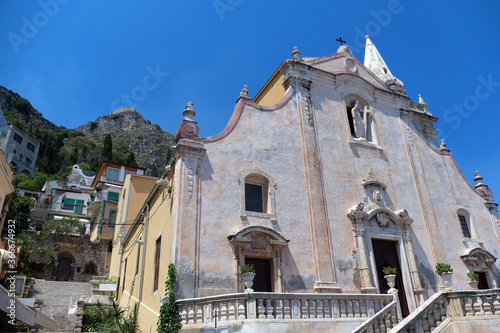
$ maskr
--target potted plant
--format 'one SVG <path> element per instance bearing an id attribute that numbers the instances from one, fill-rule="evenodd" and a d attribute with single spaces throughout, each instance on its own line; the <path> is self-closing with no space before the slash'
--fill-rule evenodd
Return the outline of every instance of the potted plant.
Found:
<path id="1" fill-rule="evenodd" d="M 240 267 L 240 272 L 244 282 L 246 288 L 245 291 L 248 292 L 253 292 L 252 285 L 253 287 L 253 281 L 256 274 L 255 275 L 255 270 L 253 265 L 251 264 L 246 264 Z"/>
<path id="2" fill-rule="evenodd" d="M 443 284 L 445 288 L 445 290 L 452 290 L 451 278 L 453 270 L 449 264 L 441 263 L 437 263 L 436 266 L 436 271 L 435 271 L 441 278 Z"/>
<path id="3" fill-rule="evenodd" d="M 478 288 L 479 274 L 474 272 L 471 272 L 467 273 L 467 275 L 469 278 L 469 284 L 473 290 L 477 290 Z"/>
<path id="4" fill-rule="evenodd" d="M 390 289 L 389 291 L 393 290 L 395 285 L 395 281 L 397 270 L 396 268 L 390 266 L 386 266 L 382 268 L 383 273 L 385 274 L 384 278 L 386 279 Z"/>

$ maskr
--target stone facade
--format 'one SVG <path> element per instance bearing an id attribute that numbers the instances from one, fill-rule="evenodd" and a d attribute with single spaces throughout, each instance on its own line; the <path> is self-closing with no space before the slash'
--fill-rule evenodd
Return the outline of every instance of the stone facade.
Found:
<path id="1" fill-rule="evenodd" d="M 109 243 L 106 239 L 96 243 L 90 242 L 89 235 L 73 236 L 64 236 L 56 234 L 51 234 L 45 239 L 40 239 L 31 231 L 22 231 L 28 234 L 36 245 L 47 249 L 53 251 L 56 256 L 56 261 L 54 265 L 48 264 L 39 264 L 32 262 L 31 267 L 36 278 L 70 280 L 82 282 L 88 282 L 92 280 L 93 276 L 99 276 L 107 274 L 109 267 L 106 267 L 106 258 L 109 247 Z M 65 258 L 69 258 L 69 273 L 66 275 L 60 271 L 59 264 Z"/>
<path id="2" fill-rule="evenodd" d="M 392 74 L 368 36 L 364 64 L 359 62 L 344 45 L 335 54 L 320 58 L 303 58 L 297 48 L 292 52 L 293 59 L 283 63 L 254 99 L 249 98 L 247 86 L 243 89 L 226 129 L 216 136 L 200 138 L 193 103 L 188 103 L 176 136 L 177 144 L 170 164 L 158 184 L 153 190 L 134 222 L 136 233 L 124 246 L 132 249 L 137 242 L 147 239 L 144 281 L 159 279 L 164 282 L 168 263 L 174 263 L 178 270 L 179 281 L 176 295 L 182 299 L 197 299 L 186 303 L 184 322 L 190 329 L 211 321 L 210 311 L 200 305 L 212 297 L 226 321 L 251 318 L 256 314 L 240 303 L 244 289 L 239 267 L 252 263 L 257 273 L 253 288 L 258 292 L 272 292 L 275 296 L 262 295 L 258 319 L 272 318 L 283 309 L 288 294 L 329 293 L 330 300 L 301 300 L 302 319 L 325 318 L 325 303 L 331 310 L 335 293 L 347 296 L 346 311 L 370 300 L 372 295 L 388 293 L 382 268 L 389 265 L 397 269 L 396 284 L 402 316 L 407 316 L 439 290 L 441 283 L 434 270 L 437 263 L 449 263 L 453 268 L 453 284 L 456 289 L 470 289 L 466 273 L 475 272 L 481 275 L 486 288 L 496 288 L 499 281 L 499 216 L 492 194 L 478 173 L 475 187 L 468 183 L 444 143 L 438 144 L 434 117 L 421 97 L 415 102 L 405 95 L 404 83 Z M 161 292 L 148 284 L 144 295 L 139 290 L 140 314 L 148 318 L 157 317 Z M 151 212 L 167 208 L 170 215 L 150 217 Z M 360 303 L 351 295 L 362 295 Z M 119 274 L 131 274 L 123 268 Z"/>

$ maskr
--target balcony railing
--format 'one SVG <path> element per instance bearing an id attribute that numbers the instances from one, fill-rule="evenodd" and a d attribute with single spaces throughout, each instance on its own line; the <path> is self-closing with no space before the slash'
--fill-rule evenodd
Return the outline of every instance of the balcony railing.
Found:
<path id="1" fill-rule="evenodd" d="M 276 321 L 295 319 L 320 320 L 341 318 L 358 320 L 371 317 L 383 308 L 393 300 L 392 295 L 368 294 L 334 294 L 312 293 L 302 294 L 253 292 L 251 293 L 240 293 L 181 300 L 178 301 L 183 325 L 198 324 L 202 326 L 215 322 L 216 318 L 218 322 L 242 321 L 248 319 L 256 319 Z"/>

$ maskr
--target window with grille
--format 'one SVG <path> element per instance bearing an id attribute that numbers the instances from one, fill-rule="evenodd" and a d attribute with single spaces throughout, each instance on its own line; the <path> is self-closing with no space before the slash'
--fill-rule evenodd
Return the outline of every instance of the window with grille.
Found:
<path id="1" fill-rule="evenodd" d="M 471 236 L 469 228 L 466 217 L 463 215 L 458 215 L 460 224 L 462 230 L 463 236 L 467 238 L 471 238 Z"/>
<path id="2" fill-rule="evenodd" d="M 259 212 L 263 212 L 263 187 L 260 185 L 245 183 L 245 209 L 248 211 Z"/>

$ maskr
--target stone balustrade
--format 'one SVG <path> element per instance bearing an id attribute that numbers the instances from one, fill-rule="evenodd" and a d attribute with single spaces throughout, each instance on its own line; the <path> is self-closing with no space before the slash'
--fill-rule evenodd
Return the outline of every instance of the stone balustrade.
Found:
<path id="1" fill-rule="evenodd" d="M 453 291 L 439 292 L 435 294 L 425 302 L 410 315 L 398 324 L 391 332 L 405 332 L 416 333 L 431 332 L 447 319 L 451 320 L 461 317 L 485 317 L 500 316 L 500 289 L 490 289 L 488 290 Z"/>
<path id="2" fill-rule="evenodd" d="M 352 333 L 360 333 L 364 332 L 371 333 L 385 333 L 389 332 L 392 328 L 398 324 L 402 317 L 398 302 L 398 295 L 397 291 L 392 294 L 393 298 L 392 301 L 379 311 L 372 317 L 367 320 L 360 326 L 355 330 L 352 331 Z"/>
<path id="3" fill-rule="evenodd" d="M 391 302 L 393 295 L 365 294 L 341 294 L 309 293 L 305 294 L 277 293 L 254 292 L 250 293 L 241 293 L 180 300 L 178 302 L 183 325 L 199 324 L 204 326 L 215 321 L 222 322 L 240 321 L 249 319 L 277 321 L 298 319 L 302 320 L 349 319 L 358 319 L 371 317 Z"/>

